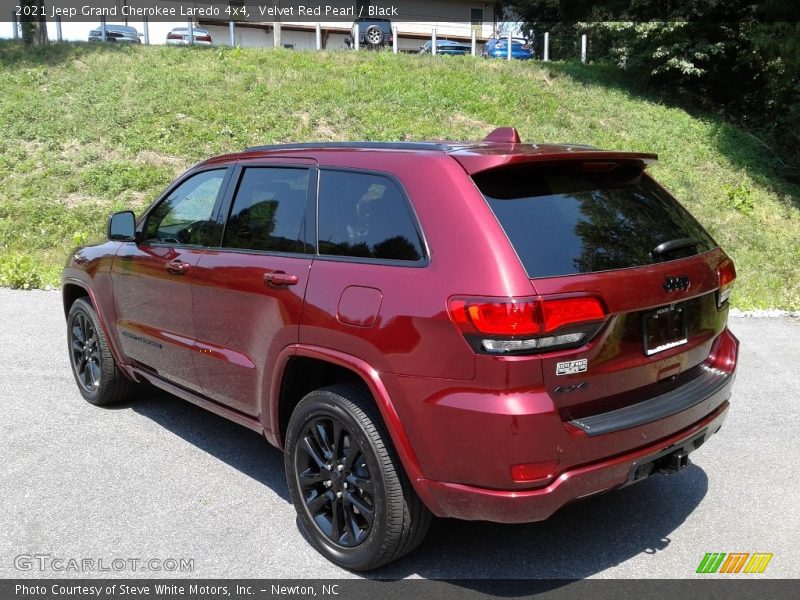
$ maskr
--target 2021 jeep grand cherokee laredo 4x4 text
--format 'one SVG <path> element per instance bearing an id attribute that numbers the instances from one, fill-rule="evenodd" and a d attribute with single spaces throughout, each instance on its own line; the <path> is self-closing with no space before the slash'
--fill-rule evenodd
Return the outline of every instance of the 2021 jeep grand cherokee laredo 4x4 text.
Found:
<path id="1" fill-rule="evenodd" d="M 144 380 L 264 434 L 269 442 L 284 450 L 288 485 L 303 528 L 323 555 L 346 568 L 369 570 L 412 550 L 424 537 L 432 515 L 512 523 L 542 520 L 568 502 L 637 481 L 656 471 L 677 471 L 689 464 L 686 456 L 720 428 L 727 411 L 739 343 L 727 328 L 728 299 L 735 276 L 733 263 L 694 219 L 644 171 L 656 156 L 571 146 L 521 144 L 514 129 L 500 129 L 480 143 L 332 143 L 264 147 L 210 159 L 188 170 L 135 222 L 132 212 L 113 214 L 106 243 L 77 248 L 64 270 L 63 290 L 71 363 L 80 391 L 90 403 L 105 404 L 124 398 Z"/>

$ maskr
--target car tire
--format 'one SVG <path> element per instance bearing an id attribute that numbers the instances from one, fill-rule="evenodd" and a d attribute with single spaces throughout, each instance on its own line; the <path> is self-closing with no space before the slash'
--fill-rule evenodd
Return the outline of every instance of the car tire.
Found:
<path id="1" fill-rule="evenodd" d="M 374 25 L 367 28 L 364 37 L 365 43 L 371 48 L 380 48 L 383 44 L 384 38 L 384 34 L 380 27 Z"/>
<path id="2" fill-rule="evenodd" d="M 353 385 L 336 385 L 314 391 L 305 396 L 293 411 L 287 428 L 285 462 L 289 491 L 296 509 L 300 526 L 317 550 L 335 564 L 353 571 L 364 571 L 376 568 L 398 559 L 418 546 L 427 533 L 433 517 L 414 491 L 400 464 L 373 399 L 364 388 Z"/>
<path id="3" fill-rule="evenodd" d="M 84 399 L 95 405 L 107 405 L 123 401 L 130 398 L 136 388 L 136 384 L 125 376 L 117 366 L 109 348 L 107 340 L 93 306 L 86 299 L 77 299 L 70 308 L 67 319 L 68 327 L 68 349 L 73 375 Z"/>

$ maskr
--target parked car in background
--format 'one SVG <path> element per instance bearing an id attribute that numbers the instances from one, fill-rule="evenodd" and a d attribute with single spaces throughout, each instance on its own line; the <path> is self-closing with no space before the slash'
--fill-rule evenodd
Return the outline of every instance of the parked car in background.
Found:
<path id="1" fill-rule="evenodd" d="M 352 26 L 351 35 L 345 38 L 345 43 L 350 49 L 355 47 L 354 40 L 358 35 L 359 45 L 360 48 L 373 49 L 380 49 L 393 43 L 392 25 L 390 19 L 370 18 L 361 18 L 354 21 Z"/>
<path id="2" fill-rule="evenodd" d="M 508 53 L 508 38 L 495 38 L 487 41 L 481 53 L 484 58 L 492 58 L 507 59 Z M 522 38 L 513 38 L 511 50 L 512 59 L 521 60 L 529 60 L 533 58 L 533 53 L 529 46 L 528 41 Z"/>
<path id="3" fill-rule="evenodd" d="M 515 129 L 501 127 L 481 142 L 330 142 L 259 147 L 206 160 L 187 170 L 138 218 L 128 211 L 110 217 L 107 241 L 74 249 L 61 276 L 70 362 L 79 392 L 93 405 L 107 405 L 128 398 L 144 381 L 258 432 L 284 452 L 288 489 L 305 537 L 330 561 L 352 570 L 374 569 L 412 551 L 423 539 L 434 516 L 517 524 L 543 520 L 573 501 L 689 467 L 689 456 L 719 430 L 728 412 L 739 344 L 727 326 L 729 299 L 736 275 L 732 260 L 678 201 L 646 172 L 656 154 L 602 150 L 580 145 L 523 144 Z M 653 485 L 641 493 L 674 495 L 655 502 L 651 517 L 682 496 L 678 485 Z M 575 528 L 592 527 L 583 517 Z"/>
<path id="4" fill-rule="evenodd" d="M 436 40 L 436 51 L 437 55 L 467 55 L 471 54 L 471 44 L 447 40 Z M 420 54 L 431 54 L 432 48 L 432 41 L 428 40 L 420 49 Z"/>
<path id="5" fill-rule="evenodd" d="M 167 34 L 166 45 L 187 45 L 192 43 L 188 27 L 174 28 Z M 193 43 L 199 45 L 213 45 L 212 38 L 208 30 L 201 28 L 192 28 L 193 38 Z"/>
<path id="6" fill-rule="evenodd" d="M 107 24 L 105 28 L 106 30 L 106 37 L 105 41 L 110 42 L 137 43 L 141 43 L 141 34 L 134 27 L 123 25 Z M 89 32 L 88 42 L 99 42 L 104 41 L 103 38 L 102 26 L 101 26 Z"/>

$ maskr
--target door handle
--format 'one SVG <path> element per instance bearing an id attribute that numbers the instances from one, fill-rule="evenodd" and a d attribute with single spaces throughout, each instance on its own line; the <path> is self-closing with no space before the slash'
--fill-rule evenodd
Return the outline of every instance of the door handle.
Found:
<path id="1" fill-rule="evenodd" d="M 175 260 L 170 262 L 166 264 L 166 270 L 170 273 L 176 275 L 180 275 L 184 274 L 190 270 L 191 266 L 190 264 L 179 260 Z"/>
<path id="2" fill-rule="evenodd" d="M 288 274 L 282 271 L 277 271 L 275 272 L 265 273 L 263 277 L 265 282 L 273 286 L 280 287 L 296 285 L 299 280 L 298 276 Z"/>

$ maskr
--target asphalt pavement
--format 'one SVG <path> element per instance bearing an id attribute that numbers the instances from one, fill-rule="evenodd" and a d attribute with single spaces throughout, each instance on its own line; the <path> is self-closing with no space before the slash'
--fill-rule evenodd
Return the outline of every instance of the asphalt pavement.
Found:
<path id="1" fill-rule="evenodd" d="M 67 357 L 65 325 L 59 292 L 0 290 L 0 577 L 199 577 L 319 578 L 356 577 L 324 560 L 302 538 L 287 494 L 281 453 L 252 432 L 176 398 L 153 390 L 135 402 L 112 408 L 93 407 L 82 399 L 72 378 Z M 721 431 L 693 455 L 693 466 L 674 476 L 654 476 L 640 484 L 568 506 L 544 523 L 517 526 L 436 520 L 426 541 L 415 553 L 373 574 L 385 578 L 691 578 L 706 552 L 766 552 L 774 555 L 762 577 L 800 578 L 800 374 L 800 321 L 792 318 L 733 317 L 730 326 L 741 341 L 740 364 L 730 414 Z"/>

